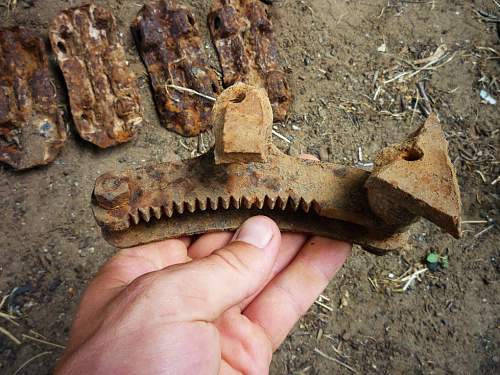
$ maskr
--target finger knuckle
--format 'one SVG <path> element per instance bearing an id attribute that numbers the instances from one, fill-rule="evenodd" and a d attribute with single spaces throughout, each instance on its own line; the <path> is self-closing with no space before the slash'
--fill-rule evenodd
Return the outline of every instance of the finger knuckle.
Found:
<path id="1" fill-rule="evenodd" d="M 223 264 L 232 270 L 237 274 L 245 276 L 251 273 L 250 266 L 235 252 L 230 249 L 226 248 L 214 252 L 214 257 L 219 261 L 225 263 Z"/>
<path id="2" fill-rule="evenodd" d="M 156 279 L 155 274 L 151 273 L 149 274 L 145 274 L 138 277 L 130 283 L 127 287 L 128 292 L 134 294 L 142 294 L 147 292 L 154 287 L 155 282 L 156 284 Z"/>

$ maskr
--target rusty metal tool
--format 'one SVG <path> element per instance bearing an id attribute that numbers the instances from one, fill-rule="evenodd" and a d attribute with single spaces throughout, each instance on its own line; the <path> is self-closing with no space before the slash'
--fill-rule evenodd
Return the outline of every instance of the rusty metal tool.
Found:
<path id="1" fill-rule="evenodd" d="M 107 241 L 118 247 L 127 247 L 164 239 L 215 231 L 234 230 L 248 217 L 258 214 L 268 215 L 276 221 L 282 230 L 309 233 L 354 242 L 373 252 L 380 254 L 403 247 L 407 240 L 408 226 L 421 216 L 431 221 L 457 238 L 460 234 L 460 198 L 455 172 L 448 156 L 448 146 L 437 118 L 432 114 L 422 127 L 403 143 L 384 149 L 379 153 L 373 173 L 332 163 L 298 159 L 284 154 L 271 144 L 272 108 L 264 89 L 238 83 L 223 92 L 214 105 L 212 117 L 216 137 L 215 148 L 208 153 L 193 159 L 160 164 L 119 172 L 110 172 L 100 176 L 96 181 L 92 201 L 94 215 Z"/>
<path id="2" fill-rule="evenodd" d="M 0 160 L 19 170 L 27 169 L 35 166 L 48 164 L 56 158 L 66 139 L 66 130 L 61 111 L 58 106 L 56 89 L 49 69 L 48 56 L 43 39 L 36 35 L 33 30 L 20 27 L 0 29 Z"/>
<path id="3" fill-rule="evenodd" d="M 64 10 L 55 17 L 49 29 L 49 37 L 67 86 L 73 120 L 80 136 L 84 139 L 102 148 L 108 147 L 129 141 L 134 138 L 143 119 L 135 76 L 129 68 L 120 36 L 117 29 L 115 18 L 109 10 L 94 4 L 90 4 Z"/>
<path id="4" fill-rule="evenodd" d="M 270 17 L 269 6 L 258 0 L 214 0 L 211 5 L 211 9 L 207 19 L 212 39 L 217 52 L 222 69 L 224 86 L 228 87 L 237 82 L 241 82 L 266 89 L 272 106 L 274 121 L 284 121 L 292 100 L 292 95 L 284 72 L 281 66 L 277 47 L 274 37 L 272 23 Z"/>
<path id="5" fill-rule="evenodd" d="M 221 87 L 214 69 L 209 67 L 208 61 L 194 16 L 186 7 L 178 5 L 174 0 L 161 0 L 150 4 L 144 5 L 133 22 L 131 27 L 137 47 L 148 70 L 154 94 L 155 103 L 163 126 L 185 136 L 195 136 L 208 129 L 210 125 L 210 116 L 213 103 L 209 98 L 220 95 Z M 192 90 L 200 94 L 193 94 L 193 91 L 181 90 L 182 87 Z"/>

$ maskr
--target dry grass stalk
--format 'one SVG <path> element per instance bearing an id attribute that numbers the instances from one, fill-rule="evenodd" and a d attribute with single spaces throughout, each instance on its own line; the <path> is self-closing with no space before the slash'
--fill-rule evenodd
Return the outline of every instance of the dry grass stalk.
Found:
<path id="1" fill-rule="evenodd" d="M 216 100 L 216 98 L 209 96 L 192 89 L 172 84 L 167 84 L 166 87 L 169 88 L 175 89 L 175 90 L 188 93 L 192 95 L 196 95 L 211 101 L 215 102 Z"/>
<path id="2" fill-rule="evenodd" d="M 50 346 L 61 349 L 65 350 L 65 346 L 42 339 L 31 336 L 26 334 L 22 334 L 22 338 Z"/>
<path id="3" fill-rule="evenodd" d="M 12 375 L 17 375 L 23 369 L 32 362 L 41 357 L 47 355 L 52 354 L 52 352 L 51 351 L 47 351 L 38 354 L 32 357 L 23 363 Z"/>
<path id="4" fill-rule="evenodd" d="M 315 348 L 314 351 L 317 354 L 323 357 L 324 358 L 334 362 L 344 367 L 349 370 L 353 373 L 355 374 L 359 373 L 354 368 L 343 362 L 335 358 L 328 355 L 317 348 Z"/>
<path id="5" fill-rule="evenodd" d="M 448 54 L 446 45 L 440 45 L 432 55 L 426 58 L 422 59 L 415 60 L 412 62 L 407 62 L 412 68 L 411 70 L 405 71 L 397 74 L 393 77 L 383 82 L 385 85 L 395 81 L 409 79 L 415 76 L 423 71 L 435 70 L 447 64 L 453 60 L 457 54 L 456 51 L 451 54 Z M 418 67 L 423 64 L 426 64 L 420 67 Z"/>
<path id="6" fill-rule="evenodd" d="M 0 326 L 0 334 L 2 334 L 8 338 L 17 345 L 21 345 L 22 342 L 18 339 L 9 331 L 7 329 Z"/>
<path id="7" fill-rule="evenodd" d="M 387 277 L 380 280 L 368 278 L 370 283 L 376 291 L 380 291 L 382 287 L 387 287 L 390 291 L 400 293 L 404 293 L 414 284 L 416 280 L 420 280 L 420 276 L 429 270 L 426 266 L 419 265 L 421 266 L 412 266 L 400 276 L 396 277 L 391 274 L 390 273 Z"/>

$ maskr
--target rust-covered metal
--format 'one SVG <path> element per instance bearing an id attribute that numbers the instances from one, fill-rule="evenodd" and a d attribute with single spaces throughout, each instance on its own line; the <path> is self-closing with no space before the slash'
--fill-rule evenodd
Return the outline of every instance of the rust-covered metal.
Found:
<path id="1" fill-rule="evenodd" d="M 460 237 L 460 201 L 459 188 L 454 168 L 448 156 L 448 145 L 436 115 L 431 114 L 424 125 L 406 141 L 401 144 L 383 149 L 378 155 L 375 161 L 375 168 L 366 184 L 370 206 L 375 213 L 384 220 L 385 224 L 397 228 L 405 228 L 405 224 L 410 224 L 418 217 L 426 218 L 446 231 L 456 237 Z"/>
<path id="2" fill-rule="evenodd" d="M 208 18 L 208 23 L 211 34 L 222 68 L 224 86 L 228 87 L 237 82 L 241 82 L 266 89 L 273 111 L 274 122 L 284 121 L 292 100 L 292 95 L 284 72 L 280 62 L 278 50 L 273 33 L 273 28 L 269 13 L 269 6 L 259 0 L 213 0 Z"/>
<path id="3" fill-rule="evenodd" d="M 115 171 L 104 174 L 97 179 L 92 202 L 95 217 L 107 240 L 118 247 L 127 247 L 163 239 L 215 231 L 234 230 L 247 218 L 256 214 L 265 214 L 274 219 L 282 230 L 309 233 L 354 242 L 373 252 L 382 253 L 403 247 L 408 237 L 407 226 L 420 216 L 425 217 L 453 235 L 459 237 L 460 215 L 460 199 L 454 171 L 447 154 L 447 144 L 436 118 L 431 116 L 420 130 L 401 145 L 383 150 L 378 157 L 375 171 L 371 173 L 360 169 L 324 162 L 299 159 L 283 154 L 271 142 L 272 109 L 264 90 L 238 83 L 223 92 L 214 106 L 212 120 L 215 126 L 216 142 L 214 149 L 198 158 L 155 165 L 119 172 Z"/>
<path id="4" fill-rule="evenodd" d="M 55 17 L 50 26 L 49 33 L 51 43 L 64 77 L 68 91 L 72 116 L 78 132 L 82 138 L 102 148 L 108 147 L 129 141 L 134 138 L 143 120 L 135 75 L 130 69 L 116 24 L 116 20 L 109 10 L 94 4 L 90 4 L 64 10 Z"/>
<path id="5" fill-rule="evenodd" d="M 66 139 L 66 131 L 62 116 L 62 111 L 58 108 L 56 88 L 49 70 L 48 57 L 44 41 L 31 30 L 20 27 L 0 29 L 0 160 L 19 170 L 27 169 L 35 166 L 48 164 L 56 158 Z"/>
<path id="6" fill-rule="evenodd" d="M 221 87 L 214 69 L 210 67 L 195 19 L 191 11 L 183 6 L 177 5 L 174 0 L 161 0 L 143 6 L 133 23 L 131 27 L 137 47 L 147 68 L 154 93 L 154 98 L 161 122 L 166 128 L 185 136 L 194 136 L 210 128 L 210 116 L 213 103 L 210 99 L 219 95 L 221 91 Z M 191 89 L 206 96 L 194 94 L 181 88 Z"/>

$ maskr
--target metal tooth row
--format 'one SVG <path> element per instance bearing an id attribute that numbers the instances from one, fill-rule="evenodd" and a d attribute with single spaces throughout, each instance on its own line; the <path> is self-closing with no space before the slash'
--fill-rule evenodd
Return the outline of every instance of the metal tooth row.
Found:
<path id="1" fill-rule="evenodd" d="M 270 209 L 277 209 L 284 210 L 288 207 L 295 211 L 300 209 L 307 213 L 313 205 L 312 202 L 306 202 L 303 198 L 297 199 L 293 199 L 290 197 L 271 197 L 266 195 L 264 198 L 255 197 L 251 198 L 244 197 L 236 198 L 232 196 L 228 198 L 220 197 L 216 199 L 207 198 L 204 200 L 196 199 L 193 201 L 179 202 L 171 202 L 161 207 L 152 207 L 140 208 L 129 213 L 131 221 L 137 225 L 142 220 L 146 222 L 150 221 L 152 216 L 159 220 L 164 215 L 170 218 L 175 213 L 181 214 L 186 213 L 192 213 L 197 210 L 202 211 L 209 209 L 213 210 L 234 208 L 237 209 L 243 208 L 247 209 L 254 208 L 261 209 L 265 206 Z"/>

